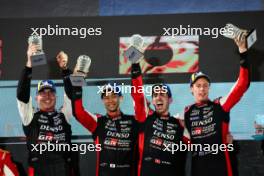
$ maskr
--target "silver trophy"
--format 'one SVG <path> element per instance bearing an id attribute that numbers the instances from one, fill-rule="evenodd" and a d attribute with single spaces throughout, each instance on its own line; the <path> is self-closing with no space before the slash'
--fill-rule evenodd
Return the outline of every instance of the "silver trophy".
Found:
<path id="1" fill-rule="evenodd" d="M 132 36 L 130 40 L 130 47 L 126 50 L 124 54 L 125 54 L 125 55 L 132 63 L 136 63 L 140 61 L 141 57 L 142 59 L 144 55 L 141 51 L 143 47 L 144 43 L 144 39 L 138 34 L 136 34 Z"/>
<path id="2" fill-rule="evenodd" d="M 84 86 L 86 85 L 85 78 L 86 77 L 89 70 L 91 64 L 91 60 L 89 56 L 85 55 L 80 55 L 77 60 L 77 62 L 74 70 L 74 74 L 70 76 L 70 79 L 73 86 Z"/>
<path id="3" fill-rule="evenodd" d="M 255 29 L 249 30 L 241 29 L 234 25 L 230 23 L 227 23 L 225 27 L 226 31 L 223 35 L 228 38 L 233 39 L 238 39 L 238 41 L 241 41 L 246 40 L 246 47 L 249 49 L 257 40 L 257 36 L 256 31 Z"/>
<path id="4" fill-rule="evenodd" d="M 34 66 L 43 65 L 47 63 L 45 54 L 43 50 L 43 48 L 42 37 L 37 35 L 31 35 L 28 39 L 28 44 L 33 44 L 38 46 L 37 52 L 32 55 L 31 57 L 32 63 L 33 68 Z"/>
<path id="5" fill-rule="evenodd" d="M 144 40 L 142 36 L 138 34 L 134 34 L 131 38 L 130 40 L 130 44 L 140 50 L 140 48 L 141 50 L 144 44 Z"/>

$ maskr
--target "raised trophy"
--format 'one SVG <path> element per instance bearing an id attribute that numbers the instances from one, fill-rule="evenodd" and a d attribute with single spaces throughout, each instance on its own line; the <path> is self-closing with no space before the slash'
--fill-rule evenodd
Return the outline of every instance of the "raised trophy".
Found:
<path id="1" fill-rule="evenodd" d="M 251 136 L 256 140 L 264 140 L 264 115 L 262 114 L 257 114 L 254 122 L 255 131 L 255 135 Z"/>
<path id="2" fill-rule="evenodd" d="M 47 63 L 45 54 L 43 50 L 43 48 L 42 37 L 38 35 L 31 35 L 28 39 L 28 44 L 33 44 L 38 46 L 37 51 L 36 53 L 32 53 L 34 54 L 31 56 L 32 64 L 33 68 L 35 66 L 41 65 L 45 65 Z"/>
<path id="3" fill-rule="evenodd" d="M 248 50 L 257 40 L 257 38 L 256 29 L 249 30 L 241 29 L 234 25 L 230 23 L 228 23 L 227 25 L 226 23 L 225 29 L 229 32 L 224 33 L 224 36 L 231 39 L 238 39 L 239 41 L 246 40 L 246 46 Z"/>
<path id="4" fill-rule="evenodd" d="M 71 82 L 73 86 L 76 86 L 81 87 L 86 85 L 85 78 L 86 77 L 89 70 L 91 64 L 91 60 L 89 56 L 85 55 L 80 55 L 77 60 L 76 66 L 75 67 L 74 72 L 70 77 Z"/>
<path id="5" fill-rule="evenodd" d="M 124 53 L 127 58 L 133 63 L 135 63 L 139 62 L 140 59 L 143 58 L 144 54 L 141 51 L 143 47 L 144 43 L 144 39 L 138 34 L 136 34 L 132 36 L 131 39 L 129 48 L 124 52 L 126 53 Z"/>

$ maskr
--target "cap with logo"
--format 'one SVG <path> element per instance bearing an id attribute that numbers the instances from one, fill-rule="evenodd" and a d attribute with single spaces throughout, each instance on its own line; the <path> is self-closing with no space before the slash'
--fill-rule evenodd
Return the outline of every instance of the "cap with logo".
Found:
<path id="1" fill-rule="evenodd" d="M 190 87 L 192 87 L 195 82 L 199 79 L 201 78 L 205 78 L 209 83 L 210 85 L 211 82 L 210 77 L 206 74 L 204 74 L 204 73 L 200 71 L 200 72 L 193 73 L 191 76 L 190 83 Z"/>
<path id="2" fill-rule="evenodd" d="M 54 82 L 50 80 L 41 80 L 43 81 L 39 81 L 37 86 L 37 90 L 36 92 L 37 94 L 42 91 L 46 89 L 49 89 L 56 93 L 56 88 Z"/>

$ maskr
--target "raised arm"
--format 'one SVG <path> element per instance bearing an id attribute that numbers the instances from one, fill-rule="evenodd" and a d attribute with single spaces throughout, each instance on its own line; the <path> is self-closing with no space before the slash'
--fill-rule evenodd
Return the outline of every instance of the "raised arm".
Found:
<path id="1" fill-rule="evenodd" d="M 92 133 L 95 132 L 95 131 L 97 127 L 97 116 L 85 110 L 83 106 L 82 99 L 82 89 L 83 88 L 79 87 L 72 86 L 70 79 L 70 74 L 71 76 L 72 72 L 71 70 L 67 68 L 68 57 L 67 56 L 67 61 L 65 60 L 65 56 L 62 55 L 66 53 L 62 53 L 62 54 L 60 57 L 58 54 L 57 59 L 57 61 L 59 66 L 62 70 L 62 74 L 63 78 L 65 92 L 67 96 L 66 98 L 70 98 L 72 107 L 71 109 L 73 114 L 80 123 L 87 129 Z"/>
<path id="2" fill-rule="evenodd" d="M 18 82 L 17 91 L 17 99 L 18 109 L 23 125 L 27 125 L 32 121 L 33 117 L 33 112 L 32 99 L 30 96 L 30 87 L 32 76 L 32 70 L 31 57 L 33 54 L 33 53 L 37 51 L 37 46 L 35 45 L 30 44 L 28 47 L 27 54 L 27 62 L 25 67 L 22 72 L 21 76 Z"/>
<path id="3" fill-rule="evenodd" d="M 71 96 L 72 108 L 73 114 L 80 123 L 87 129 L 92 133 L 95 132 L 95 131 L 97 127 L 97 116 L 84 109 L 82 99 L 82 88 L 80 87 L 75 87 L 68 84 L 68 85 L 66 84 L 71 82 L 70 81 L 66 81 L 66 83 L 65 87 L 67 87 L 71 86 Z"/>
<path id="4" fill-rule="evenodd" d="M 72 72 L 71 70 L 67 68 L 68 59 L 68 55 L 65 52 L 61 51 L 57 54 L 57 56 L 56 57 L 58 65 L 61 69 L 61 73 L 63 78 L 65 78 L 71 74 L 72 74 Z M 64 101 L 63 105 L 61 109 L 61 112 L 64 114 L 67 121 L 68 123 L 69 121 L 69 120 L 72 116 L 72 108 L 71 101 L 69 97 L 69 92 L 64 92 Z M 65 89 L 64 89 L 65 91 L 67 90 Z M 64 79 L 63 80 L 64 82 Z"/>
<path id="5" fill-rule="evenodd" d="M 143 84 L 141 70 L 139 63 L 133 63 L 132 66 L 131 77 L 132 75 L 132 88 L 131 93 L 134 103 L 134 107 L 136 120 L 140 121 L 138 122 L 143 122 L 145 121 L 148 114 L 148 109 L 146 100 L 143 92 Z M 140 90 L 141 88 L 141 92 Z"/>
<path id="6" fill-rule="evenodd" d="M 230 91 L 227 96 L 224 97 L 220 99 L 220 103 L 222 106 L 224 110 L 224 111 L 229 112 L 236 103 L 238 103 L 241 98 L 246 91 L 249 87 L 250 83 L 249 72 L 249 66 L 248 55 L 247 50 L 245 45 L 245 41 L 241 42 L 236 41 L 237 44 L 239 48 L 240 56 L 240 67 L 239 76 L 235 84 Z"/>

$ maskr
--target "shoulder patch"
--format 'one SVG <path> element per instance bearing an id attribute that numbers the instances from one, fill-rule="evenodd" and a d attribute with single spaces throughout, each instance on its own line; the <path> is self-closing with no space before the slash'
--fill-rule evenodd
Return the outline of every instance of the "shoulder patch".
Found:
<path id="1" fill-rule="evenodd" d="M 219 97 L 213 100 L 213 102 L 217 104 L 220 104 L 220 99 L 223 97 Z"/>
<path id="2" fill-rule="evenodd" d="M 188 110 L 189 112 L 189 110 L 194 104 L 188 106 L 187 105 L 184 109 L 185 114 Z"/>

